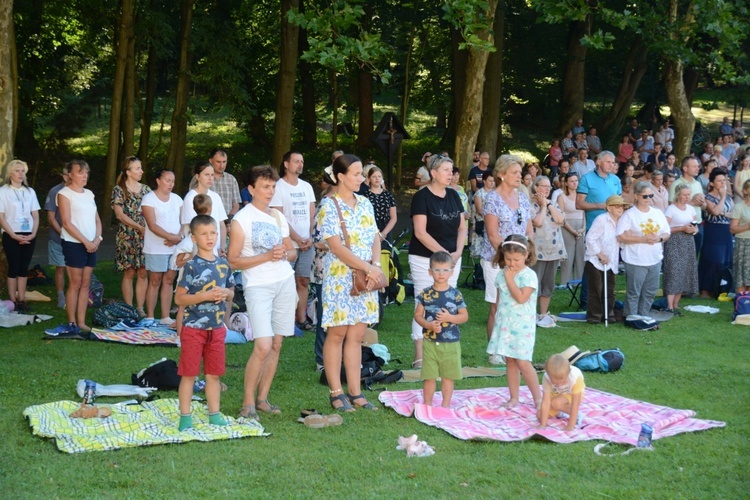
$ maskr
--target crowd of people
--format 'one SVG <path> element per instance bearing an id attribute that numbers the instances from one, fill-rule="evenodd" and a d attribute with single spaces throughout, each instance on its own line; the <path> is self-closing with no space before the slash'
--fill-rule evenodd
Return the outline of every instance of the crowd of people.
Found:
<path id="1" fill-rule="evenodd" d="M 581 122 L 552 145 L 545 161 L 526 164 L 518 155 L 502 154 L 492 166 L 489 153 L 477 151 L 464 189 L 457 167 L 447 153 L 425 154 L 415 178 L 410 213 L 414 233 L 409 245 L 409 266 L 415 291 L 415 312 L 411 332 L 414 348 L 413 367 L 423 370 L 425 401 L 431 401 L 441 377 L 444 407 L 449 405 L 454 381 L 461 377 L 459 324 L 468 321 L 468 309 L 457 284 L 466 245 L 482 271 L 489 314 L 486 322 L 489 362 L 507 364 L 511 406 L 518 404 L 518 390 L 522 374 L 539 408 L 543 400 L 531 362 L 536 328 L 556 325 L 548 306 L 555 290 L 582 279 L 581 303 L 589 323 L 615 322 L 614 277 L 625 268 L 624 315 L 648 315 L 662 276 L 668 310 L 679 316 L 682 296 L 718 297 L 722 277 L 732 273 L 737 291 L 750 289 L 750 184 L 750 156 L 739 148 L 737 129 L 724 122 L 720 141 L 706 145 L 705 153 L 677 161 L 671 147 L 674 134 L 666 121 L 654 135 L 633 121 L 615 153 L 604 149 L 594 127 L 586 133 Z M 211 424 L 227 425 L 219 412 L 220 376 L 224 374 L 224 340 L 237 277 L 241 283 L 255 342 L 245 369 L 241 417 L 257 419 L 260 413 L 280 413 L 280 408 L 268 401 L 284 339 L 299 329 L 315 330 L 315 361 L 328 380 L 330 405 L 339 412 L 378 409 L 360 392 L 361 343 L 367 325 L 379 321 L 378 286 L 384 279 L 380 256 L 398 220 L 396 201 L 385 185 L 381 168 L 338 150 L 322 176 L 319 201 L 312 186 L 302 178 L 305 157 L 297 151 L 287 152 L 278 170 L 266 164 L 248 169 L 241 185 L 227 170 L 228 153 L 219 147 L 194 166 L 190 189 L 183 198 L 174 193 L 175 173 L 162 169 L 155 172 L 153 189 L 143 182 L 143 163 L 133 156 L 123 160 L 110 203 L 118 223 L 114 268 L 122 274 L 122 300 L 136 309 L 144 326 L 176 326 L 181 340 L 180 429 L 189 429 L 192 382 L 203 360 Z M 68 321 L 48 331 L 53 334 L 89 331 L 86 318 L 90 283 L 103 233 L 94 194 L 86 188 L 90 170 L 85 160 L 73 160 L 62 168 L 62 182 L 51 189 L 44 205 L 49 221 L 49 263 L 54 266 L 58 306 L 66 309 Z M 26 278 L 39 227 L 39 202 L 26 180 L 27 164 L 16 159 L 5 166 L 0 194 L 0 223 L 8 265 L 7 287 L 18 311 L 26 311 Z M 314 325 L 307 316 L 309 290 L 318 298 Z M 179 310 L 172 320 L 172 300 Z"/>

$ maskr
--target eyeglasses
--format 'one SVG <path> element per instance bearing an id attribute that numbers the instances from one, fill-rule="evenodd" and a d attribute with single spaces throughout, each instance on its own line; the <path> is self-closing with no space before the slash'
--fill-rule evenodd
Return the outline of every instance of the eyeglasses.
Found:
<path id="1" fill-rule="evenodd" d="M 447 274 L 452 272 L 454 270 L 450 269 L 436 268 L 431 268 L 431 270 L 433 273 L 442 274 Z"/>
<path id="2" fill-rule="evenodd" d="M 645 199 L 649 199 L 654 198 L 654 194 L 650 194 L 648 195 L 642 195 L 642 198 Z"/>
<path id="3" fill-rule="evenodd" d="M 522 222 L 522 213 L 520 207 L 517 210 L 517 223 L 519 226 Z"/>

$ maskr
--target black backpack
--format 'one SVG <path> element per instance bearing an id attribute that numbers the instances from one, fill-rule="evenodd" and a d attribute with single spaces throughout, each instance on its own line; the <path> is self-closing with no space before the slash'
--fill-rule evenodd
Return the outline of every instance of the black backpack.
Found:
<path id="1" fill-rule="evenodd" d="M 382 372 L 382 366 L 386 365 L 383 359 L 375 355 L 370 346 L 362 346 L 362 351 L 361 372 L 360 374 L 362 387 L 367 390 L 372 390 L 373 383 L 390 383 L 395 382 L 403 378 L 403 374 L 399 369 L 391 372 Z M 328 382 L 324 370 L 320 376 L 320 383 L 327 386 Z M 341 373 L 341 382 L 346 384 L 346 375 L 344 367 L 342 362 Z"/>
<path id="2" fill-rule="evenodd" d="M 132 374 L 131 379 L 133 385 L 137 385 L 143 387 L 154 387 L 160 390 L 178 390 L 181 378 L 177 373 L 177 364 L 174 360 L 163 358 L 161 360 L 154 363 L 136 374 Z"/>

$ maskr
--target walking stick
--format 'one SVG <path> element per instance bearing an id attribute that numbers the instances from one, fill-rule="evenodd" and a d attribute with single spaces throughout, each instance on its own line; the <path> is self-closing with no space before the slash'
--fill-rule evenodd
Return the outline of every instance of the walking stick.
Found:
<path id="1" fill-rule="evenodd" d="M 608 298 L 607 275 L 607 266 L 605 263 L 604 268 L 604 277 L 603 281 L 604 285 L 604 308 L 605 324 L 605 328 L 609 327 L 608 326 Z"/>

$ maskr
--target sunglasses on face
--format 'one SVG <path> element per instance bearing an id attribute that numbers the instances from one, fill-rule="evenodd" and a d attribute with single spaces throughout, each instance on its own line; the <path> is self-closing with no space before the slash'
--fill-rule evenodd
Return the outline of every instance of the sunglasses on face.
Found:
<path id="1" fill-rule="evenodd" d="M 642 198 L 645 199 L 649 199 L 654 198 L 654 194 L 650 194 L 648 195 L 642 195 Z"/>
<path id="2" fill-rule="evenodd" d="M 522 213 L 520 208 L 518 208 L 517 211 L 517 223 L 519 226 L 522 222 Z"/>

